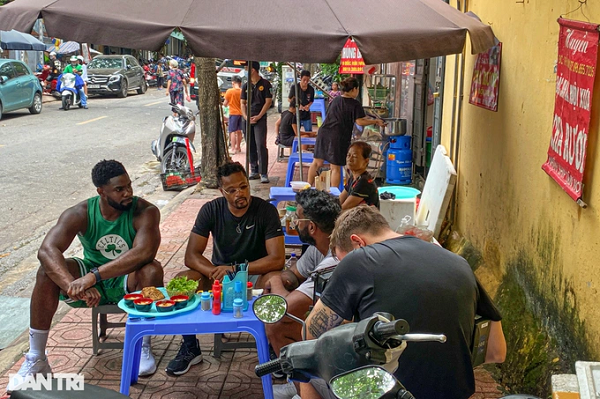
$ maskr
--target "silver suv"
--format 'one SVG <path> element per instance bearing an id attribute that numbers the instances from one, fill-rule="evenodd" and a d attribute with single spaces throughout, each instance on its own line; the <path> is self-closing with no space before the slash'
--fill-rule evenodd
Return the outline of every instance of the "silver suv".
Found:
<path id="1" fill-rule="evenodd" d="M 147 90 L 147 84 L 144 75 L 144 70 L 133 56 L 129 55 L 98 55 L 87 65 L 88 83 L 88 94 L 115 94 L 120 98 L 125 98 L 130 90 L 137 90 L 137 94 L 144 94 Z"/>

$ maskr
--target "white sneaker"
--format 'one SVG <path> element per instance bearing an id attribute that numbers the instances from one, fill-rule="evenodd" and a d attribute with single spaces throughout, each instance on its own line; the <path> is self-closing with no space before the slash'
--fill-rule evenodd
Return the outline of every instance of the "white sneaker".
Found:
<path id="1" fill-rule="evenodd" d="M 297 390 L 293 382 L 289 382 L 285 384 L 273 385 L 273 395 L 274 399 L 291 399 L 298 394 Z"/>
<path id="2" fill-rule="evenodd" d="M 18 390 L 19 386 L 26 382 L 25 377 L 38 374 L 43 374 L 47 377 L 52 374 L 52 370 L 49 364 L 47 356 L 43 360 L 28 353 L 25 356 L 25 360 L 18 372 L 9 381 L 6 390 L 9 393 L 15 390 Z"/>
<path id="3" fill-rule="evenodd" d="M 142 348 L 140 361 L 139 368 L 139 376 L 141 377 L 145 376 L 149 376 L 155 373 L 157 368 L 156 366 L 156 362 L 151 349 L 149 345 L 142 344 Z"/>

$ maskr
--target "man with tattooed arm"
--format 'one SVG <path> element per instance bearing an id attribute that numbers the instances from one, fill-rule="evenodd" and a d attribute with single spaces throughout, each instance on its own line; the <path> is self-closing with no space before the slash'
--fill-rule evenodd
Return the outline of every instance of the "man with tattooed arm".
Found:
<path id="1" fill-rule="evenodd" d="M 474 393 L 475 388 L 470 349 L 476 314 L 492 320 L 485 362 L 503 362 L 506 354 L 506 344 L 502 331 L 500 314 L 464 259 L 440 247 L 411 236 L 402 236 L 393 231 L 377 209 L 367 206 L 359 206 L 344 213 L 337 219 L 330 243 L 332 252 L 340 261 L 320 299 L 307 319 L 307 339 L 313 339 L 347 321 L 357 321 L 370 317 L 376 312 L 386 312 L 409 322 L 411 332 L 444 333 L 448 341 L 442 345 L 436 342 L 410 343 L 400 357 L 395 375 L 416 398 L 467 399 Z M 313 380 L 310 384 L 301 384 L 301 395 L 303 399 L 329 395 L 323 391 L 324 383 Z"/>

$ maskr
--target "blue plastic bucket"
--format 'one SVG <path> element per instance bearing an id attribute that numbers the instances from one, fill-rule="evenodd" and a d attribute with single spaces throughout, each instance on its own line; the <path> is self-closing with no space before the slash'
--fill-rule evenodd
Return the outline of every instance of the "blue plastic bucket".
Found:
<path id="1" fill-rule="evenodd" d="M 419 190 L 411 187 L 395 186 L 385 186 L 378 188 L 378 194 L 380 195 L 385 192 L 392 193 L 396 196 L 396 199 L 410 199 L 415 197 L 421 193 Z"/>

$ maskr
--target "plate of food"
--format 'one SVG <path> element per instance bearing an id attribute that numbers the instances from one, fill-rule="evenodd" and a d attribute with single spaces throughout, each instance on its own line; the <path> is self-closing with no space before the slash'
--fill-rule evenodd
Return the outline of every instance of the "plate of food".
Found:
<path id="1" fill-rule="evenodd" d="M 145 287 L 143 290 L 125 295 L 119 302 L 117 306 L 132 316 L 147 317 L 165 317 L 187 312 L 196 308 L 200 303 L 199 297 L 195 293 L 190 296 L 186 295 L 177 295 L 171 296 L 167 293 L 167 289 L 163 287 Z"/>

